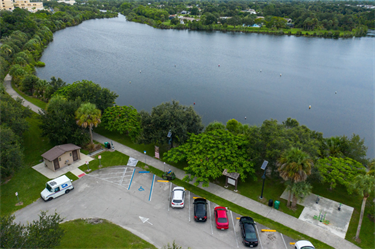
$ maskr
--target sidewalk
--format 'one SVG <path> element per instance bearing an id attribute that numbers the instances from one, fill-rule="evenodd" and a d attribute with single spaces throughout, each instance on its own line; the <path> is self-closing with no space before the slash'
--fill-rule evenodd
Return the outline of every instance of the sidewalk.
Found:
<path id="1" fill-rule="evenodd" d="M 229 190 L 215 184 L 211 183 L 209 187 L 204 188 L 200 186 L 199 187 L 211 193 L 229 201 L 242 207 L 252 211 L 299 232 L 323 242 L 335 248 L 342 248 L 349 249 L 358 247 L 352 243 L 336 235 L 314 225 L 303 221 L 272 208 Z M 117 142 L 113 141 L 115 149 L 120 152 L 145 163 L 146 159 L 148 164 L 160 170 L 164 171 L 164 162 L 158 160 L 152 157 L 146 156 L 144 154 Z M 5 79 L 6 90 L 13 98 L 20 97 L 11 87 L 10 82 L 11 76 L 7 75 Z M 166 164 L 167 168 L 175 172 L 177 178 L 181 179 L 185 176 L 185 172 L 170 165 Z M 93 133 L 94 140 L 103 143 L 112 140 L 100 135 L 96 133 Z M 25 100 L 24 106 L 29 106 L 36 114 L 40 108 Z"/>

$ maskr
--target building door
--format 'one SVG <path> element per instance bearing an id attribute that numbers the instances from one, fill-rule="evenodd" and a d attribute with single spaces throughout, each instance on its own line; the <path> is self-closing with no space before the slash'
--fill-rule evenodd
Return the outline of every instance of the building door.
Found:
<path id="1" fill-rule="evenodd" d="M 53 161 L 54 162 L 54 166 L 55 170 L 59 169 L 60 167 L 59 163 L 58 158 Z"/>
<path id="2" fill-rule="evenodd" d="M 78 159 L 78 157 L 77 150 L 74 150 L 73 153 L 73 161 L 79 160 Z"/>

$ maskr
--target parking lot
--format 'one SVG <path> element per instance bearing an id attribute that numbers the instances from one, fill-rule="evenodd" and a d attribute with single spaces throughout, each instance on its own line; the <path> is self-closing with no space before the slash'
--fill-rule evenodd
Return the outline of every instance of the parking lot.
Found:
<path id="1" fill-rule="evenodd" d="M 185 197 L 185 207 L 181 209 L 174 209 L 170 207 L 171 190 L 176 186 L 171 182 L 167 182 L 143 169 L 131 167 L 118 166 L 95 171 L 74 182 L 75 190 L 49 202 L 44 202 L 40 199 L 34 203 L 16 212 L 16 222 L 24 222 L 36 219 L 40 210 L 55 210 L 68 220 L 80 218 L 104 218 L 121 226 L 153 244 L 159 248 L 174 241 L 180 246 L 194 248 L 205 248 L 209 247 L 226 248 L 244 248 L 241 236 L 238 217 L 242 217 L 228 209 L 229 230 L 222 230 L 216 229 L 213 211 L 217 204 L 207 201 L 207 222 L 195 222 L 193 203 L 195 194 L 187 190 Z M 255 220 L 257 224 L 259 243 L 258 248 L 277 249 L 285 248 L 290 249 L 295 247 L 289 243 L 295 241 L 277 232 L 261 232 L 262 229 L 268 229 Z"/>

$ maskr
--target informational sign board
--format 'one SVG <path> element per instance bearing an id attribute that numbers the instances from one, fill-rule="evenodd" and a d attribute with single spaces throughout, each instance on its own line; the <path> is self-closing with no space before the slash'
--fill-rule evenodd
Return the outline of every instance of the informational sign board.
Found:
<path id="1" fill-rule="evenodd" d="M 155 146 L 155 158 L 160 159 L 159 151 L 159 147 L 157 146 Z"/>
<path id="2" fill-rule="evenodd" d="M 234 179 L 228 178 L 228 184 L 235 186 L 236 184 L 235 185 L 235 180 Z"/>

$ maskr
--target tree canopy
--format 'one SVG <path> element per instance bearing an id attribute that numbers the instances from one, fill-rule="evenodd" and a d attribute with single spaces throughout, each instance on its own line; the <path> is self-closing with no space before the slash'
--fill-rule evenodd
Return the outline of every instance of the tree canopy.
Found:
<path id="1" fill-rule="evenodd" d="M 140 135 L 141 131 L 141 116 L 133 106 L 115 106 L 113 107 L 108 107 L 104 112 L 102 116 L 102 125 L 106 129 L 110 131 L 116 131 L 123 135 L 124 131 L 133 141 Z"/>
<path id="2" fill-rule="evenodd" d="M 164 158 L 171 162 L 178 162 L 186 159 L 188 166 L 183 169 L 190 175 L 184 176 L 184 180 L 191 181 L 196 177 L 194 184 L 197 186 L 201 181 L 204 186 L 209 186 L 209 179 L 215 179 L 221 176 L 225 168 L 229 173 L 234 172 L 239 173 L 242 180 L 245 180 L 247 176 L 255 177 L 254 163 L 249 160 L 246 150 L 248 141 L 243 135 L 236 136 L 226 130 L 215 130 L 199 134 L 192 134 L 186 143 L 170 150 L 164 154 Z"/>
<path id="3" fill-rule="evenodd" d="M 41 119 L 40 126 L 42 132 L 42 136 L 48 137 L 51 143 L 56 145 L 70 143 L 81 145 L 85 143 L 89 140 L 88 134 L 83 128 L 76 125 L 75 112 L 80 106 L 82 102 L 78 99 L 73 101 L 70 101 L 60 96 L 54 96 L 49 102 L 47 106 L 47 110 L 41 110 L 39 118 Z"/>
<path id="4" fill-rule="evenodd" d="M 54 95 L 60 95 L 64 97 L 68 100 L 75 100 L 78 98 L 80 98 L 82 102 L 89 102 L 96 105 L 95 106 L 103 112 L 107 108 L 113 106 L 115 100 L 118 96 L 117 94 L 104 87 L 102 88 L 99 84 L 95 84 L 94 82 L 86 80 L 77 81 L 72 84 L 67 85 L 63 87 L 56 91 Z"/>
<path id="5" fill-rule="evenodd" d="M 43 210 L 39 216 L 39 220 L 33 221 L 25 225 L 18 224 L 14 223 L 15 216 L 0 216 L 0 226 L 1 248 L 53 248 L 58 246 L 64 234 L 64 230 L 61 228 L 60 223 L 64 220 L 56 213 L 52 215 L 48 215 Z"/>
<path id="6" fill-rule="evenodd" d="M 366 169 L 362 164 L 350 158 L 346 157 L 346 158 L 329 157 L 327 158 L 322 158 L 317 161 L 316 165 L 321 177 L 323 182 L 327 182 L 330 183 L 330 190 L 336 187 L 337 183 L 341 184 L 347 187 L 351 184 L 356 176 L 360 174 L 364 174 Z"/>
<path id="7" fill-rule="evenodd" d="M 172 143 L 176 142 L 182 145 L 189 137 L 189 133 L 198 134 L 203 130 L 203 125 L 200 116 L 195 111 L 192 106 L 188 106 L 180 105 L 178 101 L 169 102 L 163 103 L 155 107 L 153 107 L 151 113 L 144 111 L 139 112 L 141 116 L 142 132 L 139 141 L 143 143 L 154 143 L 167 144 L 172 138 Z M 166 137 L 169 131 L 172 133 L 171 138 Z"/>
<path id="8" fill-rule="evenodd" d="M 95 104 L 88 103 L 84 103 L 76 110 L 75 115 L 77 125 L 81 126 L 84 128 L 89 128 L 89 130 L 91 141 L 90 143 L 93 144 L 93 141 L 92 130 L 94 126 L 97 127 L 101 122 L 101 112 L 98 108 L 97 110 Z"/>

